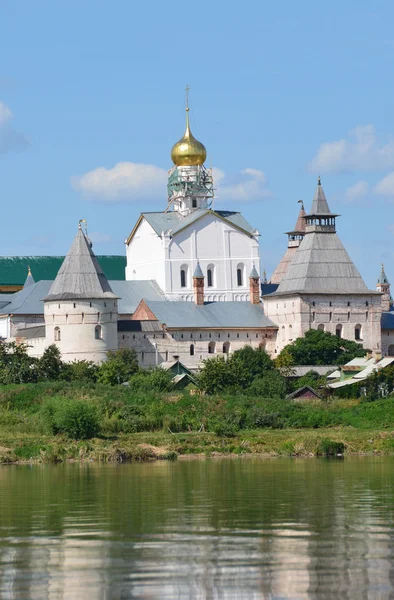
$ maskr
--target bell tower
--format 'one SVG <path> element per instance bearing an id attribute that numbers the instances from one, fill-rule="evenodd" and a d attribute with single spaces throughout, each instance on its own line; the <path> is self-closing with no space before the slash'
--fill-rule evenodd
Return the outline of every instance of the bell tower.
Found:
<path id="1" fill-rule="evenodd" d="M 205 146 L 193 136 L 190 126 L 189 117 L 189 105 L 188 98 L 189 88 L 187 85 L 186 90 L 186 127 L 184 135 L 173 147 L 171 151 L 171 158 L 175 166 L 169 172 L 169 176 L 167 188 L 168 194 L 168 204 L 166 213 L 172 205 L 173 210 L 178 212 L 185 216 L 198 209 L 209 209 L 210 201 L 213 197 L 213 186 L 212 169 L 207 169 L 204 165 L 207 154 Z"/>

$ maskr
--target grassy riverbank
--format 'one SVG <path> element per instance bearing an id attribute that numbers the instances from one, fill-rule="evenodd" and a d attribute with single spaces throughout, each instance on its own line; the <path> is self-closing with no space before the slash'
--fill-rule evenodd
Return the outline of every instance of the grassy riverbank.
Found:
<path id="1" fill-rule="evenodd" d="M 42 435 L 38 437 L 27 434 L 21 434 L 9 437 L 3 434 L 0 438 L 0 463 L 31 462 L 51 463 L 55 462 L 78 461 L 124 462 L 133 460 L 170 459 L 192 457 L 239 456 L 257 455 L 268 456 L 297 456 L 301 457 L 333 455 L 340 451 L 347 455 L 387 455 L 394 454 L 394 432 L 378 430 L 356 430 L 352 428 L 324 428 L 317 430 L 258 430 L 244 431 L 231 438 L 221 437 L 211 433 L 184 433 L 174 434 L 155 432 L 117 435 L 115 439 L 101 438 L 94 438 L 90 440 L 76 441 L 60 436 L 53 437 Z"/>
<path id="2" fill-rule="evenodd" d="M 274 456 L 298 456 L 342 454 L 394 454 L 394 399 L 390 397 L 372 402 L 363 402 L 359 400 L 333 400 L 309 404 L 300 404 L 281 399 L 269 399 L 244 395 L 193 396 L 182 394 L 135 390 L 122 386 L 56 383 L 0 386 L 0 462 L 9 463 L 21 461 L 54 462 L 72 460 L 118 461 L 152 459 L 170 459 L 182 456 L 248 455 L 255 454 Z"/>

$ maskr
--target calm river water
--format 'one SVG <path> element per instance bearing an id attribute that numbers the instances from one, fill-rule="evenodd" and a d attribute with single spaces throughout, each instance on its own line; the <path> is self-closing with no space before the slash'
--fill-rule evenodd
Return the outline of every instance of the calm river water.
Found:
<path id="1" fill-rule="evenodd" d="M 0 466 L 0 599 L 127 599 L 282 599 L 394 599 L 394 458 L 348 458 L 344 460 L 304 459 L 221 459 L 117 465 L 75 464 L 55 466 Z"/>

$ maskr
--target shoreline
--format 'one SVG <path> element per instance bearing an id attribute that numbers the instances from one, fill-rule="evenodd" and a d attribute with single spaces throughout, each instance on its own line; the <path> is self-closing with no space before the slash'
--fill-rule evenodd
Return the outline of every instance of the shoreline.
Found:
<path id="1" fill-rule="evenodd" d="M 213 433 L 198 432 L 180 433 L 145 432 L 75 441 L 63 436 L 40 436 L 11 431 L 0 435 L 0 465 L 23 464 L 48 464 L 78 462 L 109 462 L 116 463 L 167 460 L 194 460 L 224 458 L 259 458 L 292 457 L 297 458 L 365 456 L 385 456 L 394 455 L 394 430 L 383 429 L 363 430 L 345 427 L 315 429 L 245 430 L 231 437 L 218 436 Z"/>

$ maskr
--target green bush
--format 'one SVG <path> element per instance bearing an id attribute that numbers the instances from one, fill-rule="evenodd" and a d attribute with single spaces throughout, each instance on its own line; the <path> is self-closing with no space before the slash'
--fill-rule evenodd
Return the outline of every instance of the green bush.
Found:
<path id="1" fill-rule="evenodd" d="M 341 442 L 337 442 L 326 438 L 326 439 L 321 440 L 318 446 L 316 453 L 317 455 L 330 456 L 335 456 L 339 454 L 344 454 L 345 448 L 344 444 Z"/>
<path id="2" fill-rule="evenodd" d="M 44 404 L 42 411 L 42 417 L 47 426 L 53 434 L 62 433 L 73 439 L 89 439 L 96 436 L 99 431 L 99 422 L 96 408 L 91 403 L 81 400 L 66 400 L 62 398 L 54 398 Z"/>
<path id="3" fill-rule="evenodd" d="M 284 398 L 286 394 L 286 379 L 276 370 L 271 370 L 261 375 L 256 377 L 251 384 L 247 393 L 265 398 Z"/>

